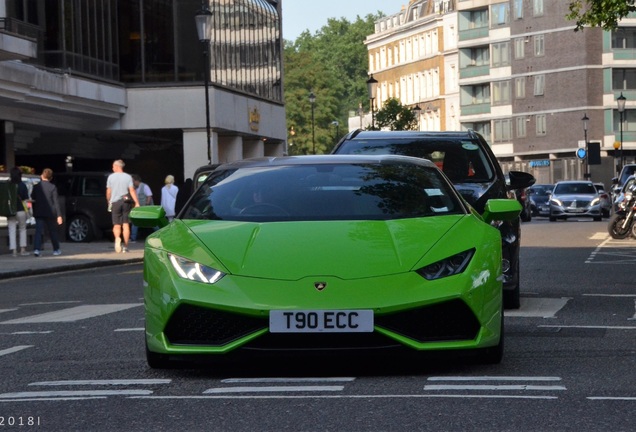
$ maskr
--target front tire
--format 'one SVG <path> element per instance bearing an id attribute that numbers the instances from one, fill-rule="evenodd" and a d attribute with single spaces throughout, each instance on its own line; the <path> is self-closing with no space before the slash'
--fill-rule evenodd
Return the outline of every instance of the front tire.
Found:
<path id="1" fill-rule="evenodd" d="M 67 223 L 67 238 L 73 242 L 89 242 L 93 240 L 94 236 L 92 225 L 90 220 L 85 216 L 81 215 L 77 215 L 71 217 Z"/>
<path id="2" fill-rule="evenodd" d="M 517 258 L 515 273 L 515 284 L 513 289 L 503 291 L 503 307 L 506 309 L 520 309 L 520 273 L 519 259 Z"/>
<path id="3" fill-rule="evenodd" d="M 630 234 L 631 230 L 631 224 L 629 224 L 625 227 L 622 226 L 625 221 L 626 215 L 623 213 L 616 213 L 610 217 L 608 224 L 608 231 L 612 238 L 617 239 L 623 239 L 627 238 Z"/>

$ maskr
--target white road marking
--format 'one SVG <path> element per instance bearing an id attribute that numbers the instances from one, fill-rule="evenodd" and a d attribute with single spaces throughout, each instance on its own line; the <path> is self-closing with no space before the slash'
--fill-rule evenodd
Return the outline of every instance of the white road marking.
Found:
<path id="1" fill-rule="evenodd" d="M 583 296 L 598 297 L 623 298 L 627 298 L 636 297 L 636 294 L 599 294 L 589 293 L 587 294 L 583 294 Z"/>
<path id="2" fill-rule="evenodd" d="M 29 383 L 28 386 L 65 386 L 88 385 L 150 385 L 167 384 L 171 383 L 172 379 L 115 379 L 111 380 L 78 380 L 56 381 L 45 381 Z"/>
<path id="3" fill-rule="evenodd" d="M 546 386 L 524 385 L 461 385 L 443 384 L 439 385 L 435 384 L 433 385 L 425 385 L 423 390 L 432 390 L 436 391 L 447 390 L 462 390 L 494 391 L 498 390 L 513 391 L 559 391 L 566 390 L 566 387 L 562 386 Z"/>
<path id="4" fill-rule="evenodd" d="M 18 305 L 21 306 L 25 306 L 44 305 L 67 304 L 72 304 L 81 303 L 81 301 L 77 300 L 79 301 L 67 301 L 47 302 L 43 302 L 25 303 Z"/>
<path id="5" fill-rule="evenodd" d="M 21 351 L 22 350 L 33 347 L 33 345 L 20 345 L 22 346 L 17 346 L 10 348 L 2 350 L 0 350 L 0 356 L 4 356 L 5 355 L 10 354 Z"/>
<path id="6" fill-rule="evenodd" d="M 137 328 L 121 328 L 113 330 L 116 332 L 132 332 L 143 331 L 146 329 L 143 327 L 139 327 Z"/>
<path id="7" fill-rule="evenodd" d="M 427 381 L 561 381 L 561 377 L 525 376 L 436 376 L 427 378 Z"/>
<path id="8" fill-rule="evenodd" d="M 81 397 L 104 396 L 137 396 L 148 395 L 154 393 L 150 390 L 81 390 L 79 391 L 46 391 L 24 392 L 4 393 L 0 395 L 0 399 L 6 399 L 27 398 L 31 399 L 38 398 L 65 397 Z"/>
<path id="9" fill-rule="evenodd" d="M 250 387 L 229 387 L 213 388 L 203 391 L 204 394 L 235 393 L 252 393 L 275 392 L 329 392 L 342 391 L 345 386 L 261 386 Z"/>
<path id="10" fill-rule="evenodd" d="M 371 394 L 366 395 L 233 395 L 179 396 L 131 396 L 130 399 L 157 399 L 168 400 L 172 399 L 176 400 L 191 399 L 231 399 L 235 400 L 256 399 L 383 399 L 409 398 L 418 399 L 451 398 L 474 399 L 494 399 L 555 400 L 559 398 L 554 396 L 518 395 L 476 395 L 472 394 L 460 395 L 426 394 L 389 394 L 385 395 Z"/>
<path id="11" fill-rule="evenodd" d="M 54 332 L 52 331 L 48 330 L 50 331 L 20 331 L 8 333 L 8 334 L 15 335 L 23 335 L 42 334 L 49 334 Z"/>
<path id="12" fill-rule="evenodd" d="M 552 328 L 568 328 L 591 329 L 597 329 L 618 330 L 636 330 L 636 326 L 606 326 L 596 325 L 598 326 L 590 325 L 540 325 L 537 327 Z"/>
<path id="13" fill-rule="evenodd" d="M 610 235 L 607 233 L 602 232 L 598 232 L 594 234 L 588 239 L 595 240 L 605 240 Z"/>
<path id="14" fill-rule="evenodd" d="M 291 378 L 278 378 L 273 377 L 269 378 L 232 378 L 224 379 L 220 382 L 227 383 L 288 383 L 311 382 L 350 382 L 355 380 L 357 378 L 351 377 L 325 377 L 313 378 L 309 377 Z"/>
<path id="15" fill-rule="evenodd" d="M 9 312 L 10 312 L 18 310 L 18 308 L 14 308 L 12 309 L 0 309 L 0 313 Z"/>
<path id="16" fill-rule="evenodd" d="M 4 399 L 0 398 L 0 403 L 20 402 L 45 401 L 71 401 L 84 400 L 103 399 L 107 398 L 104 396 L 95 396 L 91 397 L 66 397 L 44 398 L 28 398 Z"/>
<path id="17" fill-rule="evenodd" d="M 85 305 L 37 315 L 0 322 L 0 324 L 22 324 L 41 323 L 64 322 L 72 322 L 108 314 L 136 307 L 143 305 L 142 304 L 116 304 L 94 305 Z"/>
<path id="18" fill-rule="evenodd" d="M 504 317 L 531 317 L 554 318 L 557 312 L 563 308 L 571 298 L 520 298 L 521 307 L 516 310 L 504 310 Z"/>
<path id="19" fill-rule="evenodd" d="M 610 400 L 629 401 L 636 401 L 636 397 L 610 397 L 594 396 L 590 396 L 592 397 L 588 397 L 585 399 L 592 400 Z"/>

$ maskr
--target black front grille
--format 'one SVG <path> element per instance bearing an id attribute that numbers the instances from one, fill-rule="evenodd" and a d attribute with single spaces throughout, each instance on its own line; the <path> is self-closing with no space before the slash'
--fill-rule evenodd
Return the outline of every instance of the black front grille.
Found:
<path id="1" fill-rule="evenodd" d="M 375 325 L 420 342 L 467 340 L 475 340 L 480 328 L 480 324 L 470 308 L 460 299 L 447 302 L 375 317 Z M 268 319 L 251 317 L 182 303 L 175 311 L 168 322 L 164 332 L 169 342 L 176 345 L 193 345 L 222 346 L 252 333 L 268 327 Z M 324 349 L 330 350 L 345 349 L 375 349 L 392 348 L 398 346 L 397 342 L 376 332 L 371 333 L 342 333 L 276 334 L 267 333 L 247 344 L 245 348 L 259 350 L 301 350 Z"/>
<path id="2" fill-rule="evenodd" d="M 471 309 L 459 299 L 383 316 L 377 316 L 374 324 L 411 339 L 421 342 L 467 340 L 475 339 L 480 329 L 480 324 Z"/>
<path id="3" fill-rule="evenodd" d="M 175 310 L 166 327 L 164 332 L 169 342 L 176 345 L 195 345 L 222 346 L 249 334 L 268 327 L 268 320 L 263 318 L 255 318 L 237 314 L 204 308 L 188 304 L 182 304 Z"/>

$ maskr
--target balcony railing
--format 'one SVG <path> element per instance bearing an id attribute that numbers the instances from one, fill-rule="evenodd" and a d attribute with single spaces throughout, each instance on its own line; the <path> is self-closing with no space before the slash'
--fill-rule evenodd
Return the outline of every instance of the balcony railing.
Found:
<path id="1" fill-rule="evenodd" d="M 33 41 L 33 42 L 37 42 L 42 32 L 41 28 L 32 24 L 26 23 L 22 21 L 11 18 L 5 17 L 0 19 L 0 32 L 14 35 L 29 39 Z"/>

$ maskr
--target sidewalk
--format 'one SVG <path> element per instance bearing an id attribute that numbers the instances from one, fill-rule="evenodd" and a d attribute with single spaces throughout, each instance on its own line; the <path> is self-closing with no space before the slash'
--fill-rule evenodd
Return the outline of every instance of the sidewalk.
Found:
<path id="1" fill-rule="evenodd" d="M 45 244 L 45 248 L 41 253 L 40 257 L 35 257 L 32 252 L 29 256 L 20 256 L 14 257 L 10 254 L 0 254 L 0 279 L 5 280 L 10 278 L 59 272 L 129 263 L 141 262 L 143 258 L 144 241 L 129 244 L 129 253 L 115 253 L 114 248 L 114 243 L 109 241 L 102 240 L 86 243 L 61 242 L 62 255 L 53 257 L 50 242 Z"/>

